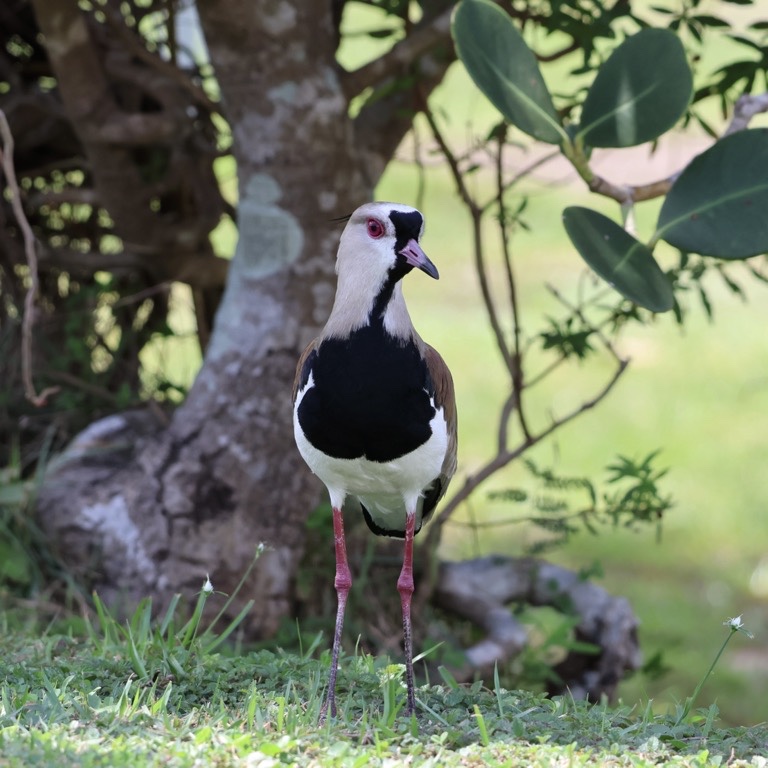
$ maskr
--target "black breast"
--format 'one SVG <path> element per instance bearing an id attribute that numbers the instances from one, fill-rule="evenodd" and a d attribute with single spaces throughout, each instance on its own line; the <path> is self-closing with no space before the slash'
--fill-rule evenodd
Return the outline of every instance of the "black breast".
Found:
<path id="1" fill-rule="evenodd" d="M 386 333 L 380 325 L 376 324 L 357 330 L 347 340 L 327 339 L 308 359 L 301 377 L 306 380 L 311 370 L 315 384 L 303 397 L 298 410 L 299 423 L 308 440 L 315 448 L 332 457 L 349 459 L 365 457 L 372 461 L 385 462 L 407 454 L 426 442 L 431 435 L 430 422 L 436 412 L 430 401 L 431 382 L 425 363 L 414 343 L 403 344 Z"/>

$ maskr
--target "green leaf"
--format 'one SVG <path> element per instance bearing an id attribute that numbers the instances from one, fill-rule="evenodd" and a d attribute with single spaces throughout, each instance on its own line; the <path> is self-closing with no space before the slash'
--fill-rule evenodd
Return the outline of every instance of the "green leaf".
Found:
<path id="1" fill-rule="evenodd" d="M 488 0 L 463 0 L 454 13 L 452 21 L 452 32 L 457 54 L 475 83 L 507 120 L 529 135 L 545 143 L 558 144 L 567 139 L 534 56 L 508 14 Z"/>
<path id="2" fill-rule="evenodd" d="M 691 71 L 682 45 L 675 34 L 667 30 L 645 29 L 625 40 L 601 67 L 587 95 L 582 112 L 580 134 L 586 144 L 595 147 L 630 147 L 653 140 L 671 128 L 684 113 L 691 99 L 693 84 Z"/>
<path id="3" fill-rule="evenodd" d="M 671 309 L 675 300 L 670 283 L 654 259 L 651 250 L 606 216 L 590 209 L 579 207 L 568 207 L 563 212 L 563 222 L 569 237 L 583 258 L 594 271 L 628 299 L 654 312 L 663 312 Z"/>
<path id="4" fill-rule="evenodd" d="M 663 239 L 681 250 L 727 259 L 742 259 L 768 251 L 768 217 L 764 214 L 768 207 L 768 128 L 741 131 L 726 137 L 695 158 L 684 170 L 667 195 L 659 216 L 655 239 Z"/>

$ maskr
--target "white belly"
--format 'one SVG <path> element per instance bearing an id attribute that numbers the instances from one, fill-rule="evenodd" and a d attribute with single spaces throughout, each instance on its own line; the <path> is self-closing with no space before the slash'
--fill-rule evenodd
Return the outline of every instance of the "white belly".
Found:
<path id="1" fill-rule="evenodd" d="M 302 456 L 310 468 L 324 483 L 328 489 L 332 504 L 340 508 L 347 496 L 353 496 L 359 499 L 376 521 L 387 521 L 381 525 L 386 528 L 403 528 L 406 509 L 421 511 L 419 501 L 424 490 L 440 475 L 448 445 L 447 426 L 441 409 L 436 411 L 430 424 L 432 435 L 426 442 L 410 453 L 388 462 L 374 462 L 365 458 L 341 459 L 330 457 L 322 453 L 309 443 L 299 426 L 295 409 L 294 414 L 294 429 L 296 442 Z M 417 518 L 417 528 L 421 521 Z"/>

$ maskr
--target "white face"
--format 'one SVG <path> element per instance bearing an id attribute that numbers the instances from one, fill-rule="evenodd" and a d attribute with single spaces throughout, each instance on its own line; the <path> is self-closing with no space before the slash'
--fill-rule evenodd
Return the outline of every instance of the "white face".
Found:
<path id="1" fill-rule="evenodd" d="M 338 253 L 336 269 L 339 273 L 348 269 L 353 269 L 361 283 L 375 284 L 380 282 L 398 261 L 396 246 L 401 249 L 411 240 L 418 242 L 424 231 L 424 219 L 416 209 L 401 204 L 384 202 L 373 202 L 359 207 L 351 216 L 342 234 Z M 392 212 L 404 214 L 410 217 L 418 217 L 418 231 L 398 232 L 391 217 Z"/>
<path id="2" fill-rule="evenodd" d="M 363 205 L 352 214 L 341 236 L 336 263 L 338 277 L 336 294 L 332 311 L 324 330 L 325 337 L 342 337 L 368 324 L 377 301 L 384 301 L 383 317 L 386 330 L 393 336 L 406 337 L 412 335 L 413 329 L 400 289 L 400 279 L 415 267 L 436 280 L 439 276 L 436 268 L 421 248 L 418 241 L 424 230 L 424 218 L 415 208 L 395 203 L 379 202 Z"/>

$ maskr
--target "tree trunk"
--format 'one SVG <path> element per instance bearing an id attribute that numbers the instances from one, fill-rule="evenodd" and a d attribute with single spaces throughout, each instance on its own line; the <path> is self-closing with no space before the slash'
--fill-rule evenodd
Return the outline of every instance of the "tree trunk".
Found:
<path id="1" fill-rule="evenodd" d="M 209 0 L 200 4 L 202 21 L 230 126 L 238 169 L 240 238 L 203 367 L 187 399 L 166 426 L 141 413 L 113 417 L 92 425 L 48 473 L 38 502 L 41 524 L 71 562 L 78 562 L 96 590 L 113 601 L 122 595 L 130 602 L 148 593 L 163 601 L 178 591 L 191 598 L 209 573 L 217 590 L 232 593 L 261 542 L 267 545 L 232 609 L 234 614 L 249 597 L 256 601 L 248 617 L 250 635 L 274 633 L 280 619 L 290 613 L 293 579 L 302 552 L 305 516 L 319 498 L 319 489 L 293 446 L 290 394 L 297 356 L 328 315 L 334 291 L 334 256 L 340 228 L 331 222 L 371 197 L 374 179 L 365 169 L 372 159 L 357 150 L 348 107 L 334 63 L 335 31 L 324 4 Z"/>

